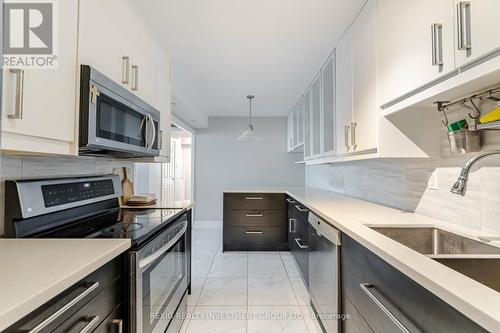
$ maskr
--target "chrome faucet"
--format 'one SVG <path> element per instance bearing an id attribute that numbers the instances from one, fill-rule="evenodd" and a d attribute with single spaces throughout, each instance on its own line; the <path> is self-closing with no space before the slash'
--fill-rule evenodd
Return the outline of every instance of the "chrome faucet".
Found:
<path id="1" fill-rule="evenodd" d="M 500 150 L 491 151 L 482 153 L 470 159 L 462 170 L 460 175 L 457 181 L 453 186 L 450 193 L 459 194 L 465 196 L 470 171 L 473 165 L 479 160 L 483 158 L 491 155 L 500 154 Z"/>

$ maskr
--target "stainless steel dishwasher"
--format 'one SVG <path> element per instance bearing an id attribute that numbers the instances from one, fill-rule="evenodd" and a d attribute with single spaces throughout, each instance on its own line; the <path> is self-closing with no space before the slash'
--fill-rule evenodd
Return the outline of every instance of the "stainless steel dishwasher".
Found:
<path id="1" fill-rule="evenodd" d="M 309 224 L 309 281 L 311 304 L 324 331 L 328 333 L 335 333 L 340 332 L 340 322 L 339 318 L 340 306 L 340 244 L 340 231 L 336 229 L 329 224 L 312 213 L 310 213 L 308 218 Z"/>

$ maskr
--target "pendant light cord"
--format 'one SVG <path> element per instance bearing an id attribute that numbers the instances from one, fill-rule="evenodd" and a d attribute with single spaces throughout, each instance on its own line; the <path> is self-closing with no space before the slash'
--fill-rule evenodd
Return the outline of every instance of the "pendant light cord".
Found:
<path id="1" fill-rule="evenodd" d="M 249 103 L 250 115 L 250 126 L 253 126 L 252 121 L 252 99 L 249 99 Z"/>

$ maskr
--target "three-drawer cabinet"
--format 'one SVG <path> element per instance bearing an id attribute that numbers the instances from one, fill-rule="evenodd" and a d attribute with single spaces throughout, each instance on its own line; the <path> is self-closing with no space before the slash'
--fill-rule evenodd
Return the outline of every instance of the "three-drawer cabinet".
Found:
<path id="1" fill-rule="evenodd" d="M 281 193 L 224 193 L 223 234 L 223 251 L 273 250 L 283 250 L 287 249 L 286 209 L 285 199 L 285 195 Z"/>

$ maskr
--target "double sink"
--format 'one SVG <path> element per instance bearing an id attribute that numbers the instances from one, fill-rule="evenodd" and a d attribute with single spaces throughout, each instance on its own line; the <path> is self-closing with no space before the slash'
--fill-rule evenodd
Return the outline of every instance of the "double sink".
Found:
<path id="1" fill-rule="evenodd" d="M 438 228 L 430 227 L 388 227 L 370 226 L 370 228 L 438 262 L 475 280 L 499 292 L 500 292 L 500 248 L 450 232 Z"/>

